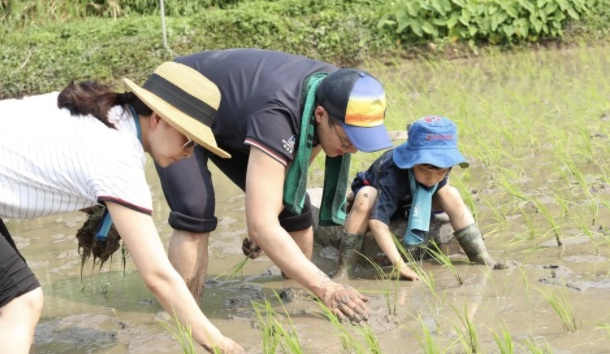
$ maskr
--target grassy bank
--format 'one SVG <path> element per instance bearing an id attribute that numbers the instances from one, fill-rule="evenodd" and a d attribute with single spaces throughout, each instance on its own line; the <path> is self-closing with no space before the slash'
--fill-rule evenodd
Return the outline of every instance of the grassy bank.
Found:
<path id="1" fill-rule="evenodd" d="M 237 47 L 259 47 L 301 54 L 345 66 L 357 66 L 371 60 L 391 62 L 405 58 L 456 57 L 474 56 L 489 50 L 510 50 L 535 47 L 551 43 L 563 45 L 583 41 L 605 41 L 608 36 L 607 22 L 610 18 L 610 4 L 600 0 L 502 0 L 486 1 L 464 0 L 417 0 L 406 2 L 389 2 L 378 0 L 346 0 L 330 3 L 321 0 L 241 1 L 186 1 L 166 0 L 166 17 L 167 49 L 164 45 L 161 19 L 157 1 L 147 0 L 95 1 L 32 1 L 0 0 L 0 18 L 3 26 L 0 35 L 0 74 L 3 79 L 0 98 L 14 97 L 60 89 L 69 81 L 96 78 L 103 81 L 118 84 L 121 77 L 127 76 L 138 82 L 144 79 L 159 63 L 175 56 L 210 49 Z"/>

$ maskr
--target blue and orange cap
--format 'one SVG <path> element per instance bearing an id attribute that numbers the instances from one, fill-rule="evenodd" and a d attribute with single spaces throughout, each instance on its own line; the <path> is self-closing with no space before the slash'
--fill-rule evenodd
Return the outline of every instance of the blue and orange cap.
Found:
<path id="1" fill-rule="evenodd" d="M 371 152 L 392 147 L 391 140 L 384 124 L 386 105 L 385 93 L 382 84 L 367 72 L 355 69 L 341 69 L 324 78 L 317 89 L 317 101 L 331 116 L 340 119 L 343 127 L 351 142 L 357 149 L 366 152 Z"/>

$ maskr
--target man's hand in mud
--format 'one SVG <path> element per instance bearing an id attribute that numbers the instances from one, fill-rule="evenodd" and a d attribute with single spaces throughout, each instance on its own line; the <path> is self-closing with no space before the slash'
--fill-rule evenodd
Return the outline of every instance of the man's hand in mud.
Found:
<path id="1" fill-rule="evenodd" d="M 322 299 L 326 306 L 334 312 L 341 322 L 350 322 L 353 324 L 358 324 L 368 320 L 369 316 L 369 310 L 365 303 L 369 299 L 352 288 L 338 284 L 333 284 L 334 289 L 329 289 L 326 296 Z"/>
<path id="2" fill-rule="evenodd" d="M 261 248 L 259 247 L 252 241 L 247 237 L 243 239 L 242 246 L 242 252 L 248 257 L 252 259 L 258 258 L 262 253 L 263 252 Z"/>

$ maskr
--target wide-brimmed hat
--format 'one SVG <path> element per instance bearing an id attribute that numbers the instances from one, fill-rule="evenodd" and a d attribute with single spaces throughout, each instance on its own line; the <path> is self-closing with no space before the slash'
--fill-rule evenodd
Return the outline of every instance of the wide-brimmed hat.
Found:
<path id="1" fill-rule="evenodd" d="M 457 129 L 454 123 L 446 117 L 438 116 L 426 116 L 415 121 L 410 127 L 408 131 L 408 140 L 394 149 L 393 155 L 393 159 L 398 168 L 407 169 L 419 164 L 428 164 L 442 168 L 448 168 L 459 164 L 463 169 L 470 165 L 460 152 L 457 145 Z"/>
<path id="2" fill-rule="evenodd" d="M 168 123 L 190 139 L 217 155 L 224 158 L 231 158 L 230 154 L 219 148 L 211 129 L 221 100 L 221 95 L 217 86 L 211 81 L 196 70 L 183 64 L 172 62 L 165 62 L 159 66 L 141 87 L 125 77 L 124 80 L 129 89 L 137 96 L 152 110 L 158 114 Z"/>
<path id="3" fill-rule="evenodd" d="M 384 124 L 386 105 L 385 93 L 382 84 L 367 72 L 355 69 L 340 69 L 324 78 L 317 89 L 317 101 L 331 116 L 341 120 L 343 128 L 352 144 L 359 150 L 366 152 L 370 152 L 392 147 L 391 140 Z"/>

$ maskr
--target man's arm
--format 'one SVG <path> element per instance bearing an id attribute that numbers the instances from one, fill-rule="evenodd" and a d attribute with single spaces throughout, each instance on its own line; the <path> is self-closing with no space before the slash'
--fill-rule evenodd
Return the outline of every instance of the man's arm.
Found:
<path id="1" fill-rule="evenodd" d="M 246 180 L 246 216 L 248 231 L 251 238 L 288 277 L 295 280 L 311 291 L 317 296 L 342 319 L 359 320 L 368 318 L 368 310 L 364 302 L 368 299 L 356 291 L 334 282 L 320 270 L 303 254 L 298 246 L 286 231 L 279 224 L 278 216 L 283 208 L 283 191 L 286 172 L 286 167 L 256 147 L 252 146 L 249 158 Z"/>

